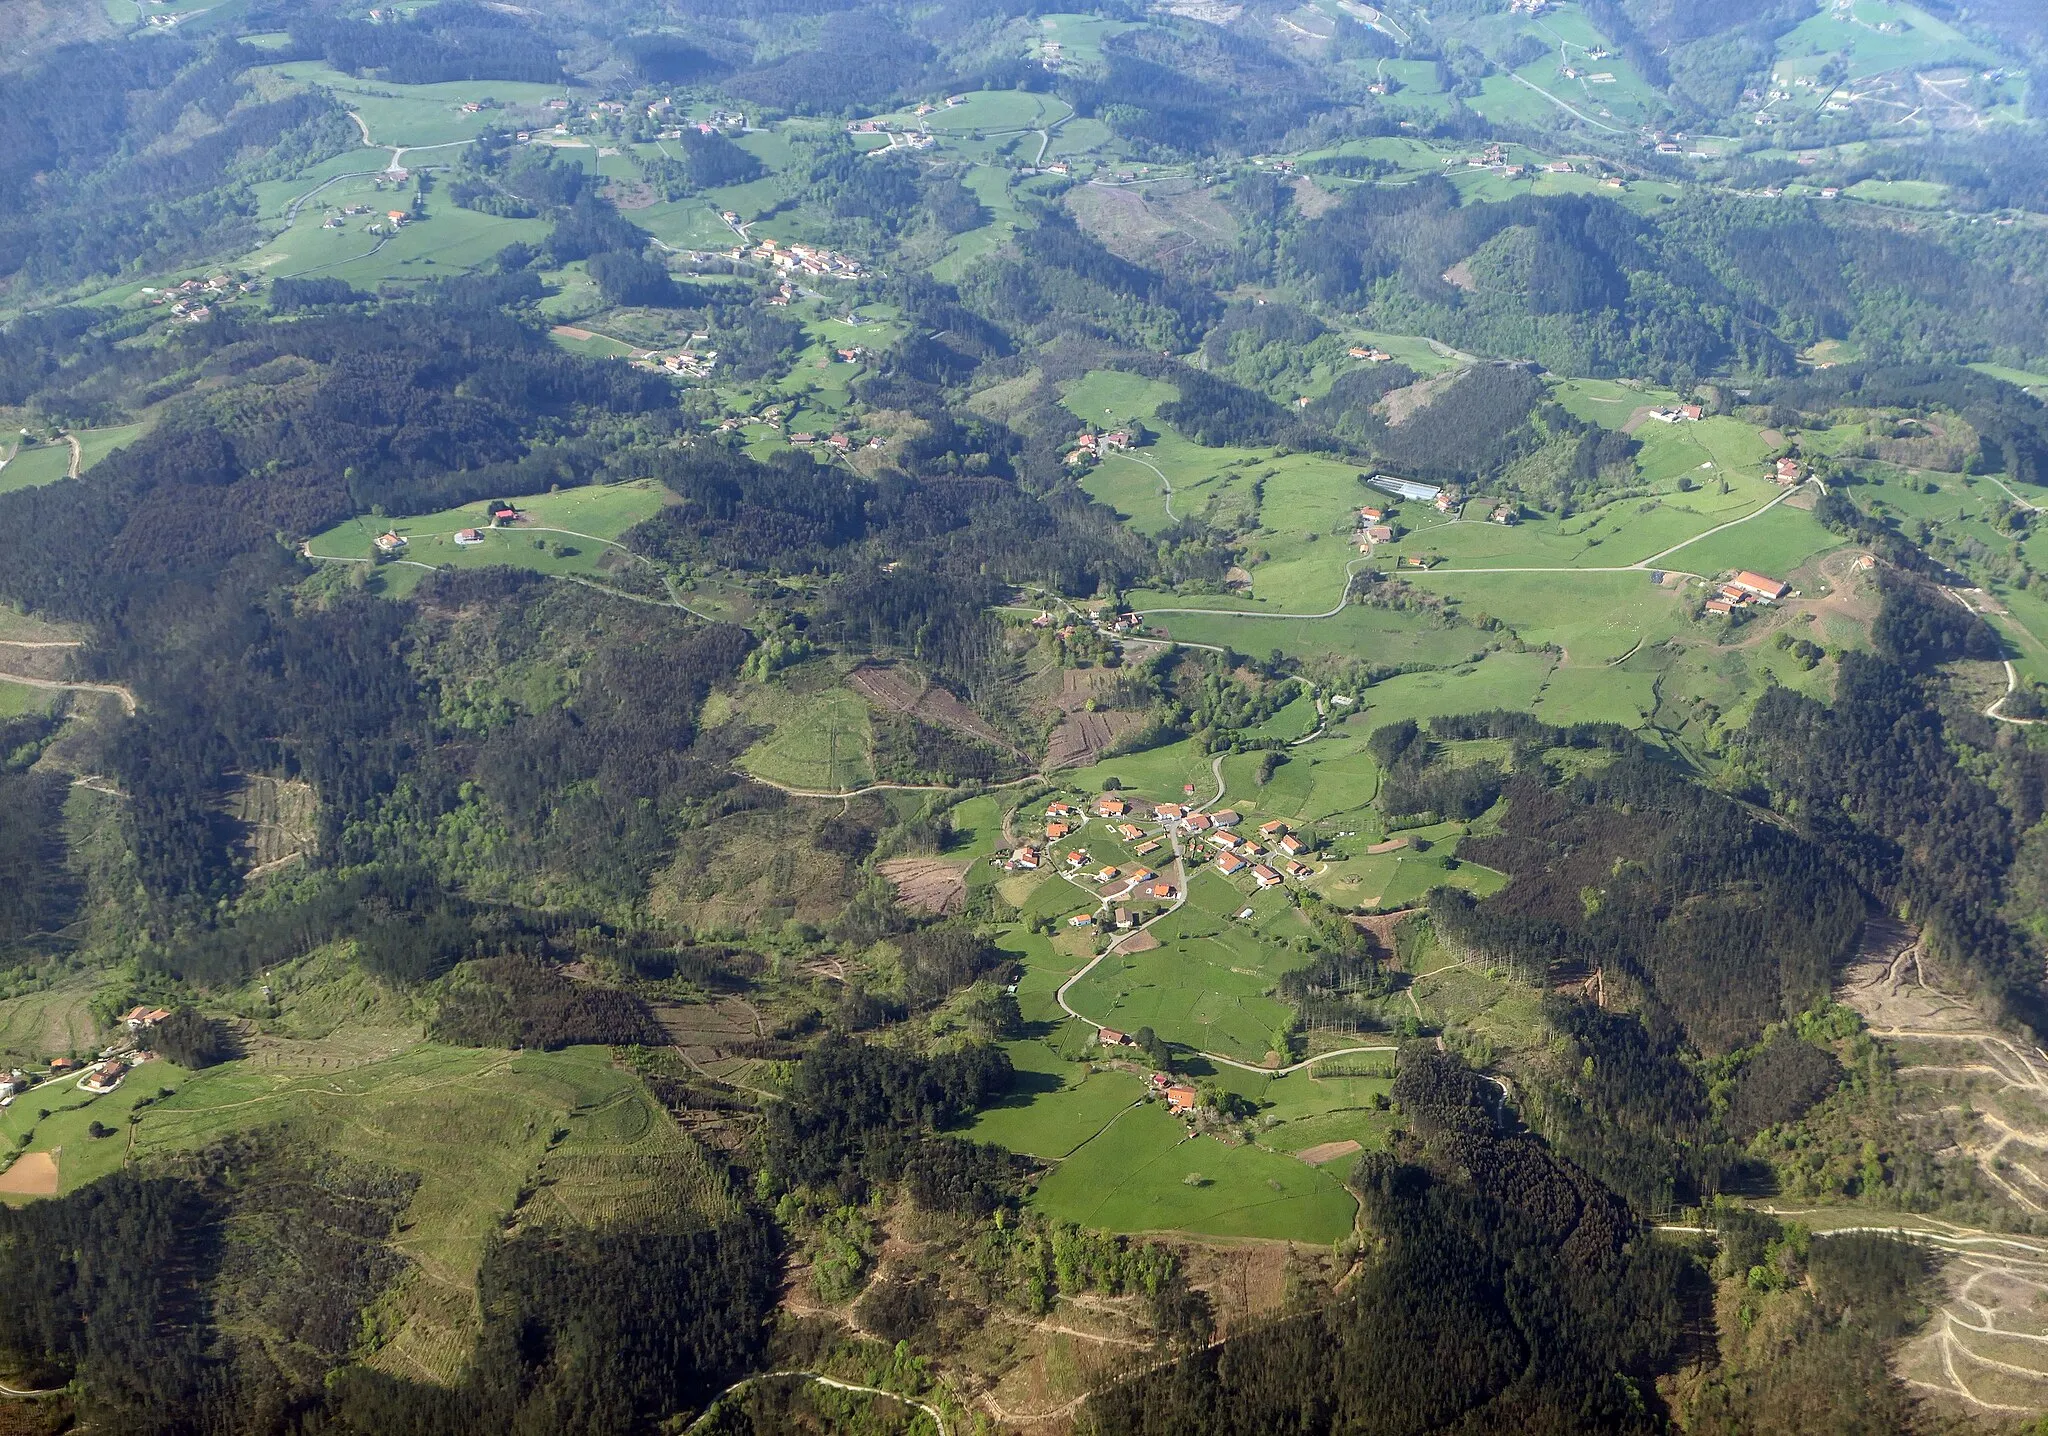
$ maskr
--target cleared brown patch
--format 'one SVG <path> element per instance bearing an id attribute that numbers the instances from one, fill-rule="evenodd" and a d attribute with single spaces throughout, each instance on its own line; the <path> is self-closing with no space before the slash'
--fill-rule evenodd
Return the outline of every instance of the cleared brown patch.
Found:
<path id="1" fill-rule="evenodd" d="M 1479 287 L 1470 265 L 1469 261 L 1460 261 L 1445 272 L 1442 276 L 1444 281 L 1462 290 L 1476 293 Z"/>
<path id="2" fill-rule="evenodd" d="M 1129 938 L 1118 945 L 1118 951 L 1127 954 L 1139 953 L 1156 949 L 1162 945 L 1151 930 L 1147 928 L 1133 933 Z"/>
<path id="3" fill-rule="evenodd" d="M 1467 371 L 1461 367 L 1388 393 L 1381 401 L 1381 407 L 1390 426 L 1397 426 L 1441 398 Z"/>
<path id="4" fill-rule="evenodd" d="M 1409 844 L 1409 839 L 1404 836 L 1393 838 L 1367 846 L 1367 854 L 1381 854 L 1406 848 Z"/>
<path id="5" fill-rule="evenodd" d="M 1401 922 L 1416 914 L 1420 910 L 1412 908 L 1391 913 L 1353 916 L 1351 920 L 1356 926 L 1372 935 L 1381 950 L 1381 957 L 1389 957 L 1397 951 L 1395 943 L 1395 930 Z"/>
<path id="6" fill-rule="evenodd" d="M 1299 176 L 1292 183 L 1296 206 L 1306 218 L 1315 219 L 1334 208 L 1340 203 L 1339 197 L 1317 185 L 1314 180 L 1306 176 Z"/>
<path id="7" fill-rule="evenodd" d="M 1214 191 L 1183 182 L 1171 181 L 1141 186 L 1080 185 L 1069 191 L 1064 201 L 1080 226 L 1122 258 L 1148 264 L 1190 248 L 1225 251 L 1237 240 L 1237 221 Z"/>
<path id="8" fill-rule="evenodd" d="M 1063 687 L 1056 702 L 1064 715 L 1049 739 L 1045 762 L 1046 769 L 1087 766 L 1101 760 L 1122 738 L 1143 723 L 1144 715 L 1136 710 L 1107 710 L 1089 711 L 1087 706 L 1100 690 L 1114 683 L 1114 674 L 1102 669 L 1068 670 L 1063 675 Z"/>
<path id="9" fill-rule="evenodd" d="M 972 860 L 945 860 L 930 858 L 905 857 L 883 861 L 877 868 L 895 887 L 899 904 L 912 911 L 941 915 L 955 914 L 964 908 L 966 896 L 966 876 Z"/>
<path id="10" fill-rule="evenodd" d="M 0 1176 L 0 1195 L 35 1196 L 56 1196 L 59 1191 L 59 1171 L 57 1154 L 53 1152 L 35 1152 L 22 1155 Z"/>
<path id="11" fill-rule="evenodd" d="M 945 689 L 931 683 L 913 671 L 896 664 L 864 663 L 846 676 L 846 685 L 880 708 L 902 714 L 1008 750 L 1010 746 L 991 724 Z"/>
<path id="12" fill-rule="evenodd" d="M 1300 1161 L 1312 1166 L 1319 1166 L 1354 1154 L 1362 1150 L 1361 1144 L 1352 1138 L 1320 1144 L 1300 1151 L 1295 1154 Z"/>
<path id="13" fill-rule="evenodd" d="M 565 325 L 557 325 L 552 328 L 551 333 L 573 340 L 589 340 L 599 337 L 590 331 L 576 327 Z"/>

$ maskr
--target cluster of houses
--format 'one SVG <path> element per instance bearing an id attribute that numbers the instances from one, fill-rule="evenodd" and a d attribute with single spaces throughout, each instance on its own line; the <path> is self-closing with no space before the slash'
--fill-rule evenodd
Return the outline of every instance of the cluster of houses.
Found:
<path id="1" fill-rule="evenodd" d="M 1133 446 L 1132 436 L 1124 431 L 1098 433 L 1091 430 L 1082 432 L 1075 440 L 1075 447 L 1064 456 L 1064 462 L 1071 468 L 1095 463 L 1107 454 L 1126 451 Z"/>
<path id="2" fill-rule="evenodd" d="M 1739 572 L 1718 587 L 1716 596 L 1706 601 L 1705 608 L 1709 612 L 1725 616 L 1750 606 L 1768 606 L 1784 598 L 1789 591 L 1787 583 L 1747 570 Z"/>
<path id="3" fill-rule="evenodd" d="M 173 286 L 141 288 L 140 293 L 146 305 L 153 307 L 168 307 L 172 315 L 188 322 L 206 322 L 212 315 L 211 302 L 256 292 L 259 286 L 255 281 L 218 273 L 208 279 L 188 278 Z"/>
<path id="4" fill-rule="evenodd" d="M 1774 478 L 1779 485 L 1788 487 L 1802 482 L 1805 477 L 1805 471 L 1800 461 L 1795 457 L 1787 456 L 1776 459 L 1774 469 Z"/>
<path id="5" fill-rule="evenodd" d="M 1696 422 L 1704 417 L 1703 405 L 1695 403 L 1685 403 L 1679 405 L 1661 407 L 1651 410 L 1648 417 L 1667 423 Z"/>
<path id="6" fill-rule="evenodd" d="M 1347 351 L 1348 357 L 1377 364 L 1390 361 L 1394 357 L 1389 352 L 1374 346 L 1352 346 Z"/>
<path id="7" fill-rule="evenodd" d="M 824 437 L 822 441 L 828 448 L 843 453 L 850 452 L 856 443 L 852 436 L 842 432 L 835 432 Z M 815 432 L 801 431 L 789 435 L 789 443 L 799 447 L 810 447 L 822 442 Z M 869 441 L 869 447 L 879 447 L 881 440 L 877 437 Z"/>
<path id="8" fill-rule="evenodd" d="M 729 252 L 729 257 L 739 261 L 750 256 L 786 273 L 798 273 L 815 277 L 858 278 L 864 273 L 861 264 L 854 258 L 814 245 L 781 242 L 770 238 L 759 241 L 750 252 L 741 247 Z"/>
<path id="9" fill-rule="evenodd" d="M 711 375 L 719 361 L 719 350 L 698 351 L 693 346 L 708 341 L 709 334 L 697 333 L 690 335 L 689 340 L 681 350 L 672 355 L 648 354 L 641 362 L 651 366 L 657 366 L 666 372 L 683 378 L 704 379 Z"/>

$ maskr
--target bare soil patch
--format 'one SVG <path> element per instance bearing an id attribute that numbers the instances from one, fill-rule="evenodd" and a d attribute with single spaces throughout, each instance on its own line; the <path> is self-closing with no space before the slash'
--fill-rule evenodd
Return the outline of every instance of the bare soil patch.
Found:
<path id="1" fill-rule="evenodd" d="M 885 860 L 877 868 L 895 886 L 898 903 L 910 911 L 939 915 L 954 915 L 964 908 L 966 896 L 966 876 L 972 861 L 914 857 Z"/>
<path id="2" fill-rule="evenodd" d="M 1396 837 L 1381 842 L 1369 845 L 1367 849 L 1368 854 L 1382 854 L 1403 849 L 1408 846 L 1409 840 L 1405 837 Z"/>
<path id="3" fill-rule="evenodd" d="M 1362 1150 L 1361 1144 L 1352 1138 L 1320 1144 L 1300 1151 L 1295 1154 L 1300 1161 L 1312 1166 L 1320 1166 L 1354 1154 Z"/>
<path id="4" fill-rule="evenodd" d="M 1063 686 L 1056 701 L 1063 717 L 1049 739 L 1045 762 L 1047 769 L 1088 766 L 1100 760 L 1125 736 L 1142 724 L 1145 715 L 1137 710 L 1088 710 L 1087 704 L 1114 681 L 1114 675 L 1102 669 L 1068 669 L 1063 676 Z"/>
<path id="5" fill-rule="evenodd" d="M 1460 261 L 1445 272 L 1442 276 L 1444 281 L 1462 290 L 1476 293 L 1479 287 L 1470 265 L 1469 261 Z"/>
<path id="6" fill-rule="evenodd" d="M 1237 239 L 1236 221 L 1213 191 L 1167 182 L 1137 187 L 1082 185 L 1070 191 L 1065 202 L 1079 224 L 1116 254 L 1131 261 L 1149 263 L 1191 247 L 1213 250 L 1227 250 Z"/>
<path id="7" fill-rule="evenodd" d="M 846 675 L 845 684 L 879 708 L 914 717 L 920 720 L 1008 750 L 1010 746 L 990 723 L 944 688 L 932 684 L 918 674 L 899 665 L 864 663 Z"/>
<path id="8" fill-rule="evenodd" d="M 60 1190 L 57 1154 L 52 1152 L 36 1152 L 21 1155 L 5 1172 L 0 1172 L 0 1194 L 23 1196 L 56 1196 Z"/>
<path id="9" fill-rule="evenodd" d="M 1380 402 L 1389 426 L 1397 426 L 1439 399 L 1463 376 L 1466 370 L 1459 368 L 1388 393 Z"/>
<path id="10" fill-rule="evenodd" d="M 1160 941 L 1149 928 L 1135 933 L 1119 945 L 1119 951 L 1126 954 L 1140 953 L 1156 949 L 1162 945 Z"/>

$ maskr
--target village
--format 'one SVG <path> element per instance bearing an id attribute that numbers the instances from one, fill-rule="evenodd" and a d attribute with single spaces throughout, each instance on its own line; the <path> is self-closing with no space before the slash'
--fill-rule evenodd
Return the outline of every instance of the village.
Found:
<path id="1" fill-rule="evenodd" d="M 1154 803 L 1116 791 L 1097 797 L 1088 809 L 1060 799 L 1046 806 L 1041 841 L 1024 843 L 990 861 L 1009 872 L 1032 872 L 1048 867 L 1095 899 L 1095 906 L 1064 919 L 1068 928 L 1125 932 L 1141 926 L 1185 896 L 1172 877 L 1147 864 L 1154 862 L 1185 871 L 1206 861 L 1224 878 L 1248 878 L 1256 892 L 1315 877 L 1317 869 L 1302 859 L 1314 856 L 1314 844 L 1282 819 L 1260 825 L 1256 839 L 1235 831 L 1245 820 L 1236 809 L 1203 812 L 1198 804 Z M 1090 823 L 1100 823 L 1101 843 L 1115 848 L 1118 861 L 1102 863 L 1080 840 Z M 1113 629 L 1135 623 L 1135 615 L 1119 615 L 1107 621 Z"/>

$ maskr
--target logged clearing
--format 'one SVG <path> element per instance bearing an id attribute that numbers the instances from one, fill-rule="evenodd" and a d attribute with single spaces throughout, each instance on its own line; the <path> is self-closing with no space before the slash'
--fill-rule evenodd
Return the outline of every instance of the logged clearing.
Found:
<path id="1" fill-rule="evenodd" d="M 0 1195 L 23 1196 L 55 1196 L 59 1191 L 59 1151 L 27 1153 L 21 1156 L 5 1171 L 0 1173 Z"/>
<path id="2" fill-rule="evenodd" d="M 1146 715 L 1136 710 L 1090 710 L 1088 706 L 1101 689 L 1113 683 L 1114 675 L 1104 669 L 1069 670 L 1064 673 L 1062 690 L 1057 700 L 1062 716 L 1048 743 L 1045 765 L 1048 770 L 1090 766 L 1106 757 L 1119 741 L 1141 725 Z"/>
<path id="3" fill-rule="evenodd" d="M 1008 750 L 1010 746 L 993 726 L 947 690 L 931 683 L 916 672 L 894 664 L 863 663 L 848 674 L 844 683 L 880 709 L 896 712 Z"/>
<path id="4" fill-rule="evenodd" d="M 877 868 L 894 886 L 899 904 L 910 911 L 936 915 L 952 915 L 964 909 L 967 892 L 966 879 L 972 860 L 951 860 L 917 857 L 904 857 L 883 861 Z"/>

